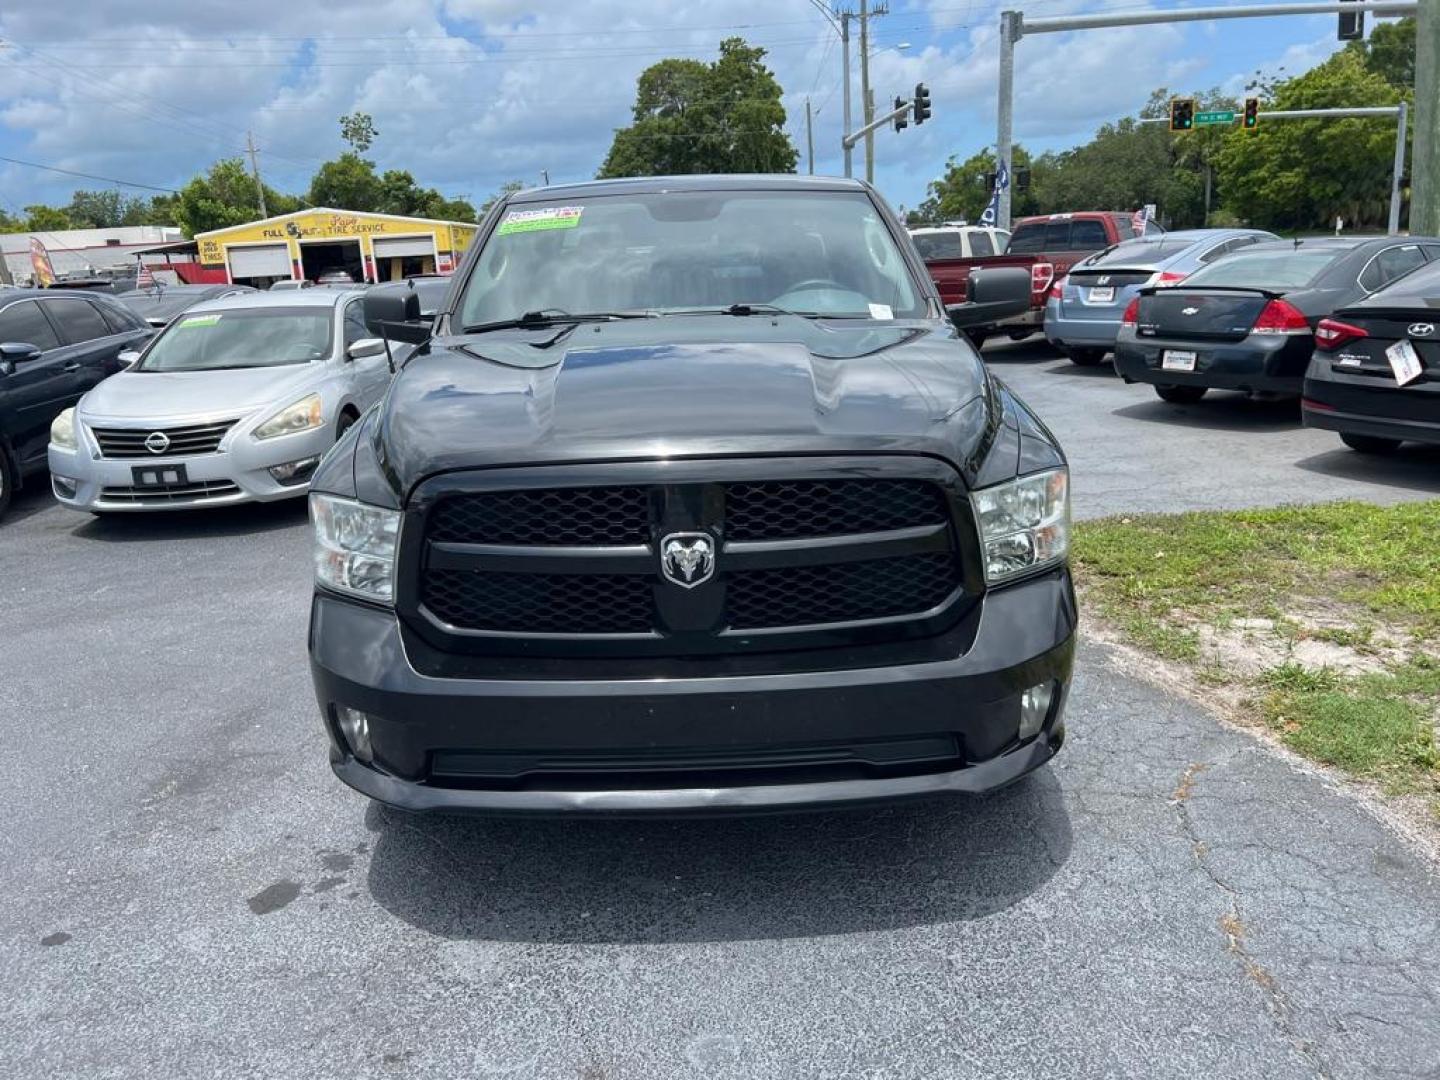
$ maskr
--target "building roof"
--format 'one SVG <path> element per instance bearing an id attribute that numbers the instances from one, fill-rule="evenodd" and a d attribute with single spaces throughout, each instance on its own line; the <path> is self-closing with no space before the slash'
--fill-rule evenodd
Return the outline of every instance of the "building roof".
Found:
<path id="1" fill-rule="evenodd" d="M 289 213 L 273 216 L 196 234 L 194 240 L 198 241 L 204 237 L 220 236 L 230 232 L 253 228 L 260 225 L 286 222 L 294 219 L 318 214 L 345 215 L 361 218 L 380 219 L 415 223 L 442 224 L 473 229 L 477 226 L 470 222 L 373 212 L 345 210 L 326 207 L 310 207 Z"/>

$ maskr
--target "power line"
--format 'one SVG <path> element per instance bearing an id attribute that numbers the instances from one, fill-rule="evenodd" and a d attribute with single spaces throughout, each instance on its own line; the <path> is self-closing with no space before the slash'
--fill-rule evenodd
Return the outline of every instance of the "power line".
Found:
<path id="1" fill-rule="evenodd" d="M 179 194 L 177 189 L 124 180 L 112 177 L 91 174 L 4 156 L 0 156 L 0 161 L 75 177 L 115 184 L 122 186 L 159 192 L 167 194 Z"/>

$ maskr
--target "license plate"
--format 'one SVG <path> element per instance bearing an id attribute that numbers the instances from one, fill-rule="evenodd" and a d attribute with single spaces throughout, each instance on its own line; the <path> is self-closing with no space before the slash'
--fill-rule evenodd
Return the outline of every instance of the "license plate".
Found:
<path id="1" fill-rule="evenodd" d="M 1089 302 L 1094 303 L 1112 303 L 1114 299 L 1114 287 L 1096 287 L 1090 289 L 1088 295 Z"/>
<path id="2" fill-rule="evenodd" d="M 1196 368 L 1197 352 L 1186 350 L 1162 350 L 1162 369 L 1167 370 L 1193 372 Z"/>
<path id="3" fill-rule="evenodd" d="M 1385 352 L 1397 384 L 1402 386 L 1417 379 L 1423 371 L 1423 364 L 1412 344 L 1409 340 L 1401 340 L 1386 348 Z"/>
<path id="4" fill-rule="evenodd" d="M 166 464 L 160 465 L 132 467 L 133 486 L 138 487 L 161 487 L 187 483 L 186 465 L 182 464 Z"/>

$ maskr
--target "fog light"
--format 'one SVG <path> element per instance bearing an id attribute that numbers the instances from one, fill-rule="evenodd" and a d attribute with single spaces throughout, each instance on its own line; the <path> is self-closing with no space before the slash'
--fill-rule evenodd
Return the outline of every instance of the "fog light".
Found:
<path id="1" fill-rule="evenodd" d="M 312 456 L 297 461 L 270 467 L 268 471 L 274 480 L 282 484 L 298 484 L 308 480 L 320 461 L 320 456 Z"/>
<path id="2" fill-rule="evenodd" d="M 342 735 L 356 759 L 369 764 L 373 759 L 373 752 L 370 739 L 369 724 L 369 716 L 365 712 L 345 706 L 338 706 L 337 711 L 337 720 Z"/>
<path id="3" fill-rule="evenodd" d="M 77 489 L 76 481 L 52 474 L 52 488 L 55 495 L 60 498 L 71 499 L 75 498 Z"/>
<path id="4" fill-rule="evenodd" d="M 1025 690 L 1021 698 L 1021 716 L 1018 735 L 1021 740 L 1032 738 L 1039 733 L 1047 717 L 1053 696 L 1054 684 L 1048 681 Z"/>

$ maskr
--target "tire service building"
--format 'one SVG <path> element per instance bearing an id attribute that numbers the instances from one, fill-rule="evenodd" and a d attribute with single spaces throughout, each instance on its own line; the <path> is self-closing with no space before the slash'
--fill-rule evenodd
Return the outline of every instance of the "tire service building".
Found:
<path id="1" fill-rule="evenodd" d="M 399 280 L 415 275 L 452 273 L 475 234 L 476 224 L 322 208 L 309 209 L 195 235 L 199 260 L 204 268 L 223 271 L 228 281 L 264 289 L 278 280 L 314 280 L 328 273 L 344 271 L 356 282 Z"/>

